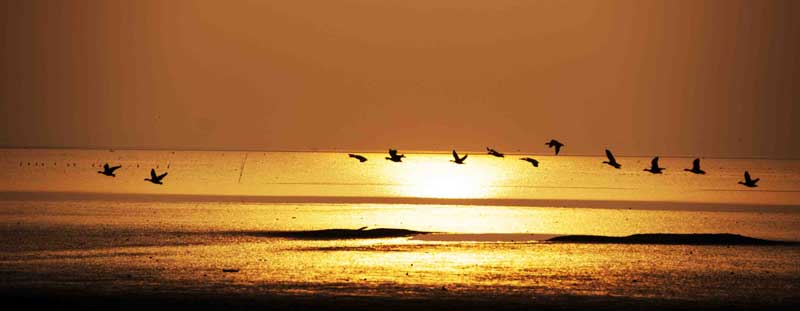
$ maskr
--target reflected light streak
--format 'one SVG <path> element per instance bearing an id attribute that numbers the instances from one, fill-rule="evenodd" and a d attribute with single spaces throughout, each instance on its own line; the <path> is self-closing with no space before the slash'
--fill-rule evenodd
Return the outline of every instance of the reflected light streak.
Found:
<path id="1" fill-rule="evenodd" d="M 465 165 L 459 165 L 449 162 L 450 155 L 417 155 L 395 166 L 386 167 L 385 174 L 395 179 L 400 186 L 396 189 L 396 194 L 402 196 L 438 198 L 488 198 L 496 194 L 493 185 L 500 184 L 506 176 L 504 172 L 500 170 L 501 166 L 491 163 L 492 158 L 473 156 L 467 159 Z"/>

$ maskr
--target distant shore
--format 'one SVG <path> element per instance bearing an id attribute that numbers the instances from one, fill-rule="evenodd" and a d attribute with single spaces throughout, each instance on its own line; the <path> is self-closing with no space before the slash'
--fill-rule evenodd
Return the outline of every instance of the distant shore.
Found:
<path id="1" fill-rule="evenodd" d="M 393 228 L 380 228 L 368 229 L 364 228 L 357 229 L 330 229 L 314 230 L 280 231 L 230 232 L 228 234 L 262 237 L 299 239 L 318 240 L 391 238 L 400 237 L 412 237 L 417 240 L 438 241 L 529 241 L 561 243 L 610 244 L 647 244 L 672 245 L 799 245 L 797 241 L 779 241 L 754 238 L 737 234 L 725 233 L 716 234 L 698 233 L 685 234 L 663 233 L 637 234 L 626 236 L 578 235 L 551 235 L 518 233 L 496 234 L 453 234 L 421 231 Z"/>
<path id="2" fill-rule="evenodd" d="M 225 148 L 221 147 L 213 148 L 202 147 L 178 148 L 167 149 L 156 147 L 110 146 L 89 146 L 85 147 L 63 146 L 0 146 L 0 150 L 53 150 L 62 151 L 66 150 L 89 151 L 106 151 L 111 152 L 122 151 L 175 152 L 219 152 L 242 153 L 338 153 L 342 154 L 353 153 L 366 153 L 385 154 L 388 149 L 327 148 L 305 149 L 279 149 L 267 150 L 252 148 Z M 703 157 L 705 159 L 735 159 L 758 160 L 798 161 L 800 158 L 753 156 L 728 156 L 716 154 Z M 525 151 L 517 149 L 513 150 L 504 150 L 504 155 L 515 156 L 531 155 L 536 156 L 551 156 L 552 154 L 549 150 Z M 403 153 L 412 154 L 450 154 L 451 150 L 404 149 Z M 559 155 L 563 157 L 605 157 L 603 153 L 572 153 Z M 667 154 L 662 158 L 679 158 L 690 159 L 698 157 L 693 154 Z M 485 149 L 464 149 L 462 153 L 477 154 L 486 154 Z M 651 154 L 621 154 L 620 157 L 635 157 L 650 158 Z"/>
<path id="3" fill-rule="evenodd" d="M 654 201 L 592 200 L 530 199 L 483 198 L 427 198 L 423 197 L 333 196 L 279 196 L 191 194 L 113 193 L 87 192 L 56 192 L 44 191 L 40 192 L 26 191 L 0 191 L 0 201 L 115 201 L 138 202 L 229 202 L 252 203 L 316 203 L 339 204 L 407 204 L 418 205 L 422 204 L 435 205 L 546 207 L 616 209 L 657 210 L 720 211 L 796 212 L 800 212 L 800 205 L 761 205 L 726 203 L 676 202 Z"/>
<path id="4" fill-rule="evenodd" d="M 550 238 L 547 242 L 571 243 L 614 244 L 648 244 L 671 245 L 797 245 L 799 242 L 780 241 L 768 240 L 749 237 L 736 234 L 682 234 L 661 233 L 657 234 L 636 234 L 622 237 L 591 235 L 567 235 Z"/>

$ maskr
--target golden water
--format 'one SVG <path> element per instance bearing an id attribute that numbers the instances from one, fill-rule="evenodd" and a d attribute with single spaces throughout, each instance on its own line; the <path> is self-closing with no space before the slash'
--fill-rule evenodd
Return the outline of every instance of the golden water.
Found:
<path id="1" fill-rule="evenodd" d="M 106 292 L 155 291 L 214 293 L 222 292 L 285 295 L 350 295 L 376 297 L 429 297 L 441 295 L 445 286 L 448 295 L 465 299 L 564 296 L 656 298 L 683 301 L 769 304 L 797 300 L 800 284 L 800 246 L 728 246 L 565 244 L 543 242 L 548 236 L 566 234 L 625 235 L 640 233 L 732 233 L 767 239 L 800 241 L 799 166 L 799 161 L 704 159 L 705 177 L 681 171 L 692 163 L 690 158 L 663 158 L 661 164 L 669 169 L 662 176 L 643 172 L 650 159 L 620 157 L 622 171 L 601 165 L 602 158 L 537 156 L 541 164 L 537 169 L 511 155 L 504 159 L 470 154 L 466 165 L 452 164 L 447 154 L 409 154 L 402 164 L 385 161 L 382 154 L 366 154 L 371 160 L 362 164 L 339 153 L 281 153 L 41 150 L 5 150 L 0 153 L 0 271 L 2 286 L 17 288 L 88 288 Z M 263 232 L 365 227 L 442 232 L 428 236 L 359 240 L 297 240 L 264 236 Z M 152 166 L 169 173 L 161 186 L 143 182 Z M 752 190 L 736 184 L 745 168 L 762 182 Z M 115 179 L 95 173 L 104 162 L 123 165 Z M 239 273 L 223 273 L 221 269 L 239 269 Z"/>

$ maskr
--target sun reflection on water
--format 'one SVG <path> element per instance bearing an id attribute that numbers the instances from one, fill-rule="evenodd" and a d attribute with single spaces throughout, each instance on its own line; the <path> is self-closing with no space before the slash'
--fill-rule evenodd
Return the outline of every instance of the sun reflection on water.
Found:
<path id="1" fill-rule="evenodd" d="M 468 159 L 463 166 L 448 162 L 450 155 L 419 155 L 412 159 L 408 159 L 403 163 L 398 163 L 397 167 L 387 166 L 384 173 L 394 179 L 400 185 L 395 192 L 400 196 L 439 198 L 488 198 L 495 195 L 494 185 L 500 184 L 507 175 L 496 165 L 492 165 L 487 158 L 474 156 Z M 401 165 L 403 169 L 397 169 Z"/>

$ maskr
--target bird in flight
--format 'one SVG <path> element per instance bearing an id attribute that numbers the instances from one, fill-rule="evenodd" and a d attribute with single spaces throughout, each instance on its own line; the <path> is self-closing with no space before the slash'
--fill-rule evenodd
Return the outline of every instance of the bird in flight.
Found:
<path id="1" fill-rule="evenodd" d="M 700 160 L 701 159 L 697 158 L 693 161 L 693 165 L 691 169 L 684 169 L 684 171 L 693 172 L 691 173 L 698 174 L 705 174 L 705 171 L 701 169 L 700 168 Z"/>
<path id="2" fill-rule="evenodd" d="M 402 158 L 403 158 L 406 156 L 402 154 L 400 155 L 397 154 L 397 150 L 393 149 L 389 149 L 389 153 L 390 157 L 386 157 L 386 159 L 395 162 L 402 162 Z"/>
<path id="3" fill-rule="evenodd" d="M 555 154 L 558 155 L 560 151 L 561 147 L 565 146 L 564 144 L 554 139 L 552 139 L 544 144 L 551 148 L 555 147 Z"/>
<path id="4" fill-rule="evenodd" d="M 744 174 L 745 181 L 744 182 L 740 181 L 738 183 L 748 187 L 757 187 L 756 183 L 761 179 L 759 178 L 753 179 L 752 180 L 748 171 L 745 171 Z"/>
<path id="5" fill-rule="evenodd" d="M 538 167 L 539 163 L 539 161 L 535 159 L 529 157 L 525 157 L 520 159 L 528 162 L 531 163 L 534 167 Z"/>
<path id="6" fill-rule="evenodd" d="M 160 181 L 169 173 L 164 172 L 166 173 L 157 176 L 155 170 L 153 169 L 152 168 L 150 174 L 151 178 L 146 178 L 143 180 L 148 181 L 149 181 L 154 184 L 158 184 L 160 185 L 164 184 Z"/>
<path id="7" fill-rule="evenodd" d="M 355 154 L 348 154 L 350 158 L 354 158 L 359 160 L 360 162 L 364 162 L 368 159 L 363 156 Z"/>
<path id="8" fill-rule="evenodd" d="M 468 155 L 464 155 L 463 157 L 459 157 L 459 156 L 455 150 L 453 150 L 452 153 L 454 160 L 449 160 L 457 164 L 464 164 L 464 160 L 466 159 Z"/>
<path id="9" fill-rule="evenodd" d="M 661 174 L 662 172 L 665 168 L 663 168 L 659 167 L 658 163 L 659 157 L 657 156 L 652 159 L 650 168 L 645 168 L 644 171 L 648 171 L 652 173 L 653 174 Z"/>
<path id="10" fill-rule="evenodd" d="M 615 168 L 619 169 L 622 166 L 618 163 L 617 163 L 613 155 L 610 150 L 606 149 L 605 152 L 608 159 L 608 161 L 603 161 L 603 163 L 607 164 Z"/>
<path id="11" fill-rule="evenodd" d="M 492 155 L 496 157 L 504 157 L 504 154 L 497 151 L 491 148 L 489 148 L 487 147 L 488 154 Z"/>
<path id="12" fill-rule="evenodd" d="M 108 163 L 105 163 L 103 167 L 103 171 L 98 171 L 98 173 L 108 176 L 115 177 L 114 171 L 122 167 L 121 166 L 121 165 L 110 167 Z"/>

